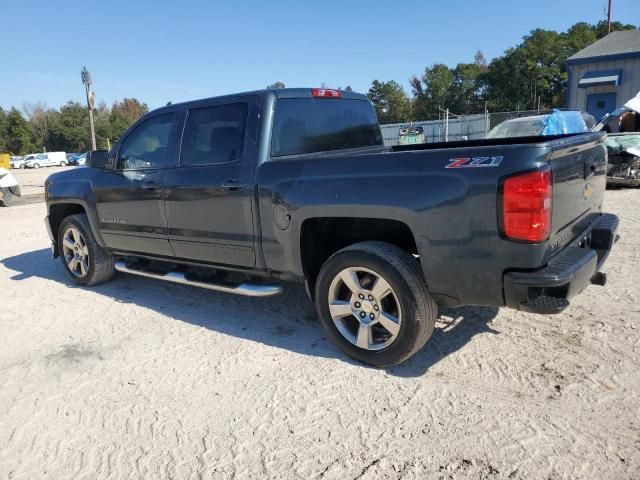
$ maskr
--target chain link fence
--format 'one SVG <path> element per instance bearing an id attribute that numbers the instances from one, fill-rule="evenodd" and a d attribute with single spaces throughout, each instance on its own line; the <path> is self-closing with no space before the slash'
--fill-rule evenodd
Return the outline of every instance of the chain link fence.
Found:
<path id="1" fill-rule="evenodd" d="M 446 112 L 442 114 L 440 119 L 407 123 L 381 125 L 382 132 L 385 145 L 392 146 L 400 144 L 400 130 L 410 125 L 414 127 L 422 127 L 424 131 L 424 142 L 429 143 L 481 139 L 493 128 L 504 121 L 514 118 L 552 113 L 552 110 L 519 110 L 521 111 L 497 112 L 487 112 L 483 114 L 457 115 L 449 113 L 448 118 Z"/>

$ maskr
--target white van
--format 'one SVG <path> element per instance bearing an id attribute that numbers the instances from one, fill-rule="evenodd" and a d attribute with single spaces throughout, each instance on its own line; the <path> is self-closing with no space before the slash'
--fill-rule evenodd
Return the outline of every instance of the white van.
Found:
<path id="1" fill-rule="evenodd" d="M 25 166 L 28 168 L 38 168 L 46 166 L 65 166 L 68 164 L 65 152 L 48 152 L 44 153 L 38 154 L 33 158 L 25 162 Z"/>

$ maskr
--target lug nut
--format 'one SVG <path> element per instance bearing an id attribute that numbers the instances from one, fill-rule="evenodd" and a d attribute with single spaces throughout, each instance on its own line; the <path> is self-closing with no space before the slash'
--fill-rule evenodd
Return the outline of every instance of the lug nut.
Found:
<path id="1" fill-rule="evenodd" d="M 366 314 L 365 312 L 360 312 L 360 317 L 363 318 L 367 315 Z"/>
<path id="2" fill-rule="evenodd" d="M 372 295 L 368 295 L 368 298 L 371 302 L 373 300 L 373 296 Z"/>
<path id="3" fill-rule="evenodd" d="M 374 305 L 374 310 L 376 311 L 380 310 L 379 309 L 378 305 Z"/>
<path id="4" fill-rule="evenodd" d="M 373 320 L 375 319 L 375 316 L 372 312 L 370 315 L 370 319 Z"/>
<path id="5" fill-rule="evenodd" d="M 355 302 L 355 306 L 356 308 L 360 308 L 361 306 L 360 302 Z"/>
<path id="6" fill-rule="evenodd" d="M 358 297 L 362 300 L 365 298 L 363 294 L 359 294 Z"/>

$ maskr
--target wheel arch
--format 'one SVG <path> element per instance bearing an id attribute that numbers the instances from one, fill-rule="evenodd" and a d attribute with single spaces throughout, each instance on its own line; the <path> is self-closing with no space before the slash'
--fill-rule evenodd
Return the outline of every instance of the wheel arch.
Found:
<path id="1" fill-rule="evenodd" d="M 50 228 L 53 235 L 53 243 L 57 245 L 57 238 L 59 229 L 61 224 L 64 219 L 71 215 L 78 214 L 86 214 L 93 234 L 97 242 L 101 247 L 106 248 L 100 233 L 95 215 L 90 214 L 92 211 L 84 201 L 79 200 L 71 201 L 66 200 L 64 201 L 49 203 L 48 210 L 49 213 L 47 219 Z"/>
<path id="2" fill-rule="evenodd" d="M 307 287 L 312 297 L 315 289 L 315 282 L 322 266 L 335 252 L 354 244 L 367 241 L 376 241 L 385 242 L 396 246 L 412 255 L 418 255 L 418 250 L 416 241 L 413 231 L 404 221 L 380 218 L 342 217 L 313 217 L 305 219 L 300 228 L 300 252 L 301 266 L 307 283 Z"/>

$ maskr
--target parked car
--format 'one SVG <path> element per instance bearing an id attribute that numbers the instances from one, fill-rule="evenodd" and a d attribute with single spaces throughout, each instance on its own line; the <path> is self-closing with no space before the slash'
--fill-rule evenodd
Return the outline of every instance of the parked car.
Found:
<path id="1" fill-rule="evenodd" d="M 640 91 L 637 95 L 625 103 L 623 107 L 618 108 L 603 117 L 593 130 L 595 131 L 604 131 L 608 133 L 629 133 L 640 132 Z"/>
<path id="2" fill-rule="evenodd" d="M 23 157 L 19 157 L 15 160 L 11 159 L 11 168 L 15 168 L 22 169 L 26 168 L 26 162 L 27 162 L 35 158 L 37 154 L 30 154 Z"/>
<path id="3" fill-rule="evenodd" d="M 608 152 L 607 181 L 607 186 L 614 187 L 636 187 L 640 186 L 640 132 L 630 132 L 626 133 L 618 133 L 608 134 L 605 140 L 605 145 Z"/>
<path id="4" fill-rule="evenodd" d="M 68 158 L 69 165 L 81 166 L 85 166 L 86 158 L 87 152 L 79 154 L 75 154 Z"/>
<path id="5" fill-rule="evenodd" d="M 578 133 L 582 133 L 587 131 L 596 124 L 594 117 L 587 113 L 572 111 L 564 111 L 557 110 L 548 114 L 513 118 L 505 121 L 496 126 L 488 133 L 487 138 L 507 138 L 537 136 Z"/>
<path id="6" fill-rule="evenodd" d="M 20 163 L 23 161 L 23 157 L 21 156 L 11 156 L 10 159 L 10 166 L 12 169 L 15 168 L 19 168 Z"/>
<path id="7" fill-rule="evenodd" d="M 107 282 L 116 271 L 228 293 L 259 297 L 275 295 L 284 290 L 280 282 L 292 281 L 305 284 L 328 336 L 349 356 L 381 368 L 402 362 L 420 350 L 433 333 L 438 305 L 493 305 L 546 314 L 559 313 L 591 283 L 602 285 L 607 278 L 599 272 L 615 241 L 618 217 L 601 212 L 607 162 L 602 133 L 521 138 L 514 141 L 495 139 L 385 147 L 371 102 L 365 95 L 324 88 L 265 90 L 165 106 L 142 117 L 107 151 L 90 152 L 87 167 L 53 174 L 46 180 L 47 226 L 53 252 L 72 281 L 85 286 Z"/>
<path id="8" fill-rule="evenodd" d="M 13 205 L 17 198 L 21 196 L 20 188 L 15 178 L 8 170 L 3 167 L 0 167 L 0 206 L 7 207 Z"/>
<path id="9" fill-rule="evenodd" d="M 25 162 L 26 168 L 37 168 L 49 166 L 66 166 L 68 162 L 66 157 L 65 152 L 49 152 L 38 154 L 33 158 Z"/>

